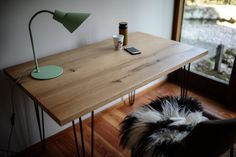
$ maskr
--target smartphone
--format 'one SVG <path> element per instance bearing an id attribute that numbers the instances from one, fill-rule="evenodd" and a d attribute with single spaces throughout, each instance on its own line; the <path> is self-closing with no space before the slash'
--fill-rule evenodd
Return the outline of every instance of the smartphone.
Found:
<path id="1" fill-rule="evenodd" d="M 141 51 L 133 47 L 128 47 L 123 49 L 125 50 L 130 53 L 130 54 L 135 55 L 141 54 Z"/>

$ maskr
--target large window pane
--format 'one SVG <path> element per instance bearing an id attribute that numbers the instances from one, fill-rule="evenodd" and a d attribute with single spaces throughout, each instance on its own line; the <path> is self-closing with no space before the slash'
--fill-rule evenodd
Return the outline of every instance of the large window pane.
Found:
<path id="1" fill-rule="evenodd" d="M 181 38 L 181 42 L 193 45 L 207 49 L 209 53 L 206 57 L 194 63 L 191 67 L 191 71 L 203 76 L 225 83 L 228 83 L 230 78 L 234 61 L 236 54 L 236 0 L 186 0 L 185 2 L 184 17 Z"/>

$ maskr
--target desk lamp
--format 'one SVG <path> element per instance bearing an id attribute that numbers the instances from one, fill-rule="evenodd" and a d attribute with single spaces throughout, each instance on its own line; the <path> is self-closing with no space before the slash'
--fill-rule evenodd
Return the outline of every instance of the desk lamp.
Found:
<path id="1" fill-rule="evenodd" d="M 54 11 L 56 12 L 52 12 L 47 10 L 41 10 L 34 14 L 31 18 L 28 25 L 31 42 L 33 53 L 34 60 L 35 64 L 35 69 L 31 72 L 31 76 L 36 79 L 46 80 L 47 79 L 51 79 L 60 76 L 63 72 L 63 68 L 58 66 L 54 65 L 43 66 L 39 67 L 37 59 L 35 52 L 33 38 L 31 28 L 31 24 L 33 20 L 38 14 L 43 13 L 48 13 L 53 15 L 53 19 L 59 22 L 64 25 L 64 26 L 68 31 L 72 33 L 75 29 L 79 27 L 83 22 L 90 14 L 88 13 L 65 13 L 61 11 L 57 10 Z"/>

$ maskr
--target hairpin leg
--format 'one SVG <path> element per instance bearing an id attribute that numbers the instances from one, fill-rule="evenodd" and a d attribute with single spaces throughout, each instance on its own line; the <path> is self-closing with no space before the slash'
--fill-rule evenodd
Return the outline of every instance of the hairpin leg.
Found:
<path id="1" fill-rule="evenodd" d="M 132 106 L 135 102 L 135 90 L 131 92 L 131 94 L 130 92 L 128 96 L 129 100 L 129 105 Z"/>
<path id="2" fill-rule="evenodd" d="M 187 97 L 188 88 L 188 84 L 189 78 L 188 79 L 189 76 L 191 64 L 189 62 L 188 67 L 188 68 L 186 72 L 186 76 L 185 80 L 186 78 L 185 83 L 185 97 Z"/>
<path id="3" fill-rule="evenodd" d="M 75 142 L 77 155 L 79 157 L 80 156 L 79 151 L 78 141 L 76 132 L 76 128 L 74 120 L 72 121 L 73 129 L 73 130 Z"/>
<path id="4" fill-rule="evenodd" d="M 82 149 L 82 156 L 85 157 L 85 149 L 84 140 L 83 127 L 82 123 L 82 119 L 80 116 L 79 120 L 80 128 L 81 135 Z"/>
<path id="5" fill-rule="evenodd" d="M 41 114 L 42 128 L 42 136 L 43 146 L 42 149 L 44 153 L 45 151 L 45 143 L 46 145 L 45 137 L 45 133 L 44 120 L 44 112 L 42 108 L 41 109 Z"/>
<path id="6" fill-rule="evenodd" d="M 183 98 L 187 97 L 188 87 L 188 76 L 190 71 L 190 67 L 191 65 L 189 62 L 187 70 L 185 65 L 183 68 L 183 79 L 180 81 L 181 85 L 180 83 L 181 89 L 181 97 L 185 97 Z"/>
<path id="7" fill-rule="evenodd" d="M 184 97 L 184 89 L 185 91 L 184 87 L 185 75 L 185 67 L 186 66 L 182 67 L 183 75 L 182 79 L 180 80 L 181 90 L 181 97 Z"/>
<path id="8" fill-rule="evenodd" d="M 91 157 L 95 156 L 94 155 L 94 111 L 92 111 L 91 114 Z"/>
<path id="9" fill-rule="evenodd" d="M 41 118 L 42 122 L 42 129 L 41 126 L 39 111 L 38 105 L 35 101 L 34 103 L 36 116 L 39 132 L 41 145 L 41 150 L 43 154 L 45 151 L 45 135 L 44 124 L 44 120 L 43 111 L 41 108 L 41 114 L 42 118 L 41 116 L 42 120 Z"/>

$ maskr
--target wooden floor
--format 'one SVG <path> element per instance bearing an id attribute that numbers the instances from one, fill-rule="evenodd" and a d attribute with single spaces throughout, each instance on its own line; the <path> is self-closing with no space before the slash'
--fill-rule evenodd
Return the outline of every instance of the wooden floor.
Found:
<path id="1" fill-rule="evenodd" d="M 128 157 L 130 153 L 128 150 L 123 150 L 119 145 L 119 124 L 127 114 L 131 112 L 139 106 L 149 102 L 149 101 L 157 96 L 172 95 L 179 95 L 179 87 L 171 83 L 165 83 L 155 88 L 143 95 L 139 94 L 136 98 L 136 103 L 132 106 L 127 105 L 129 104 L 123 103 L 119 104 L 109 109 L 95 115 L 95 137 L 94 144 L 95 148 L 94 152 L 96 157 Z M 27 156 L 31 157 L 40 156 L 45 157 L 54 156 L 52 157 L 76 156 L 73 132 L 72 128 L 69 128 L 51 137 L 46 140 L 46 151 L 42 156 L 40 153 L 40 144 L 37 144 L 22 152 L 18 156 Z M 196 93 L 189 92 L 189 96 L 190 95 L 200 100 L 203 104 L 204 108 L 213 114 L 225 118 L 229 118 L 236 117 L 236 113 L 226 109 L 220 104 L 214 101 L 204 97 Z M 86 150 L 86 156 L 90 156 L 90 130 L 91 132 L 90 124 L 91 126 L 90 119 L 88 119 L 83 122 L 85 136 Z M 224 156 L 225 157 L 229 156 L 227 152 Z M 78 131 L 80 131 L 78 125 L 77 127 Z M 79 143 L 80 149 L 81 147 L 81 143 Z"/>

